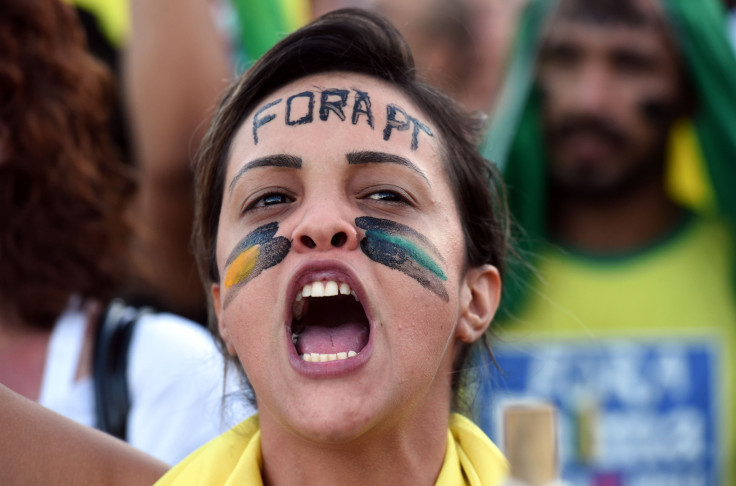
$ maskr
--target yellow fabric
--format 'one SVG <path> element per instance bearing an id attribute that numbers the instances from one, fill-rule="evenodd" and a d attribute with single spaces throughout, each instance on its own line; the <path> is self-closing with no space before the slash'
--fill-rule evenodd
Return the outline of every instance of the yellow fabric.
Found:
<path id="1" fill-rule="evenodd" d="M 196 451 L 173 468 L 157 482 L 156 486 L 176 485 L 181 486 L 212 485 L 235 486 L 262 486 L 261 472 L 262 462 L 260 443 L 260 430 L 258 416 L 253 416 Z M 508 464 L 501 453 L 484 433 L 468 419 L 453 413 L 450 420 L 446 453 L 443 464 L 436 486 L 491 486 L 500 485 L 508 470 Z"/>
<path id="2" fill-rule="evenodd" d="M 310 2 L 303 0 L 277 0 L 280 4 L 281 10 L 286 18 L 287 25 L 289 25 L 293 31 L 307 24 L 310 19 Z"/>
<path id="3" fill-rule="evenodd" d="M 453 486 L 457 485 L 482 486 L 501 485 L 508 474 L 509 466 L 503 455 L 485 434 L 472 422 L 464 416 L 454 413 L 450 418 L 450 425 L 444 462 L 435 486 Z"/>
<path id="4" fill-rule="evenodd" d="M 677 235 L 670 235 L 656 246 L 628 256 L 607 259 L 579 255 L 550 247 L 541 256 L 538 268 L 541 282 L 534 286 L 534 296 L 508 328 L 516 335 L 528 331 L 580 335 L 613 332 L 657 335 L 663 331 L 694 332 L 705 322 L 718 323 L 718 327 L 729 329 L 736 325 L 736 305 L 734 301 L 731 268 L 733 264 L 732 239 L 726 227 L 715 221 L 693 217 Z"/>
<path id="5" fill-rule="evenodd" d="M 529 302 L 499 333 L 499 342 L 518 347 L 526 342 L 575 342 L 589 345 L 591 349 L 606 339 L 661 340 L 672 338 L 690 340 L 707 340 L 721 346 L 719 355 L 727 361 L 719 363 L 719 428 L 724 431 L 719 451 L 724 472 L 724 484 L 736 485 L 736 477 L 730 469 L 736 460 L 736 434 L 734 381 L 736 377 L 736 300 L 733 292 L 734 242 L 727 228 L 719 222 L 693 217 L 680 232 L 644 251 L 621 258 L 605 259 L 572 254 L 556 248 L 549 248 L 539 256 L 538 281 L 533 285 Z"/>
<path id="6" fill-rule="evenodd" d="M 97 18 L 100 28 L 104 33 L 112 45 L 119 47 L 123 44 L 128 33 L 130 18 L 129 20 L 128 0 L 65 0 L 66 2 L 81 8 L 91 13 Z"/>
<path id="7" fill-rule="evenodd" d="M 667 177 L 667 187 L 673 199 L 684 206 L 706 214 L 713 214 L 716 208 L 715 198 L 706 168 L 705 161 L 692 120 L 681 120 L 673 127 L 670 138 L 668 151 L 669 155 Z"/>

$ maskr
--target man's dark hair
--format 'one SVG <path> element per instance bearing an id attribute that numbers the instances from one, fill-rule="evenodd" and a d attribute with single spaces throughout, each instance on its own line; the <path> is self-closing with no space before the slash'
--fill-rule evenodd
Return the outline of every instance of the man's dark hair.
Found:
<path id="1" fill-rule="evenodd" d="M 205 137 L 195 166 L 196 208 L 194 227 L 194 246 L 201 274 L 209 296 L 209 284 L 220 281 L 216 258 L 216 240 L 230 146 L 242 123 L 267 95 L 298 79 L 325 72 L 345 72 L 363 74 L 385 81 L 403 93 L 419 107 L 437 130 L 443 151 L 443 160 L 458 209 L 465 240 L 466 268 L 492 263 L 502 273 L 507 249 L 507 220 L 502 183 L 495 167 L 480 156 L 477 147 L 483 127 L 482 123 L 464 113 L 452 99 L 417 78 L 410 49 L 399 33 L 388 21 L 372 13 L 355 9 L 346 9 L 329 13 L 285 38 L 277 44 L 227 89 Z M 469 353 L 467 349 L 459 355 L 455 370 L 462 369 Z M 453 378 L 453 390 L 459 389 L 461 372 Z M 211 313 L 210 320 L 211 327 L 218 340 L 217 325 Z"/>
<path id="2" fill-rule="evenodd" d="M 653 20 L 646 13 L 642 11 L 635 1 L 629 0 L 563 0 L 560 5 L 559 12 L 560 17 L 586 21 L 601 24 L 615 25 L 619 24 L 637 26 L 642 25 Z"/>

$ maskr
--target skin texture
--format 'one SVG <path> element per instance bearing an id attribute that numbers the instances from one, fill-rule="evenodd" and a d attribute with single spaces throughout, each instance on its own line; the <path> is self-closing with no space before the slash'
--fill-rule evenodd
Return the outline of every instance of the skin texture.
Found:
<path id="1" fill-rule="evenodd" d="M 152 484 L 169 469 L 167 465 L 135 449 L 123 442 L 96 430 L 78 424 L 14 393 L 0 384 L 0 428 L 3 432 L 0 436 L 0 483 L 18 486 L 43 484 L 64 485 L 90 484 L 110 486 L 146 486 Z M 25 451 L 22 455 L 17 451 Z"/>
<path id="2" fill-rule="evenodd" d="M 123 74 L 126 109 L 129 114 L 136 164 L 140 171 L 140 186 L 136 204 L 136 219 L 140 225 L 141 235 L 134 251 L 145 274 L 145 285 L 140 291 L 154 298 L 159 306 L 198 320 L 205 306 L 205 301 L 189 244 L 193 214 L 191 161 L 218 98 L 232 74 L 225 41 L 218 32 L 211 15 L 211 2 L 207 0 L 130 0 L 131 30 L 124 53 Z"/>
<path id="3" fill-rule="evenodd" d="M 246 234 L 267 223 L 278 222 L 277 236 L 291 240 L 291 249 L 283 260 L 243 285 L 225 307 L 229 291 L 222 283 L 213 285 L 212 294 L 221 333 L 230 351 L 237 354 L 256 392 L 261 422 L 265 480 L 270 484 L 396 484 L 396 478 L 411 478 L 411 484 L 434 484 L 444 456 L 449 409 L 452 362 L 461 342 L 471 342 L 481 337 L 496 309 L 500 288 L 498 273 L 491 265 L 465 270 L 461 225 L 438 151 L 440 141 L 422 132 L 394 130 L 386 141 L 382 132 L 390 116 L 386 106 L 394 105 L 431 128 L 425 116 L 394 88 L 368 77 L 354 74 L 333 73 L 300 79 L 268 96 L 259 106 L 306 91 L 314 91 L 316 100 L 323 89 L 351 89 L 370 93 L 375 126 L 371 128 L 362 116 L 357 123 L 331 115 L 324 121 L 315 116 L 311 123 L 288 125 L 283 110 L 274 110 L 275 119 L 258 128 L 258 144 L 253 143 L 253 114 L 245 120 L 234 140 L 229 157 L 217 244 L 217 259 L 220 275 L 225 275 L 228 257 Z M 371 341 L 356 366 L 333 374 L 307 372 L 290 355 L 293 346 L 288 330 L 295 289 L 318 272 L 332 272 L 350 279 L 371 322 Z M 370 259 L 360 246 L 366 237 L 365 216 L 390 221 L 427 254 L 443 269 L 446 300 L 404 271 Z M 281 154 L 299 157 L 302 164 L 258 165 L 243 171 L 250 161 Z M 389 161 L 348 163 L 348 153 L 365 152 L 390 154 Z"/>
<path id="4" fill-rule="evenodd" d="M 663 14 L 653 1 L 638 0 L 633 3 L 647 20 L 641 24 L 602 22 L 564 16 L 555 20 L 547 35 L 541 57 L 538 80 L 544 96 L 544 122 L 552 190 L 550 201 L 552 221 L 551 230 L 557 239 L 592 251 L 613 251 L 630 249 L 651 240 L 669 228 L 679 217 L 679 211 L 666 195 L 664 187 L 665 146 L 671 125 L 681 111 L 683 90 L 677 54 L 665 32 Z"/>

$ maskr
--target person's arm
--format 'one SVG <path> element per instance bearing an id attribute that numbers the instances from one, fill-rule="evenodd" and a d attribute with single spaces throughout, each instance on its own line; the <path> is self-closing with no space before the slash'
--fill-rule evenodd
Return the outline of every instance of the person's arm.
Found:
<path id="1" fill-rule="evenodd" d="M 123 442 L 94 429 L 76 423 L 23 397 L 0 385 L 0 463 L 0 483 L 17 486 L 46 484 L 63 485 L 92 484 L 106 486 L 119 486 L 151 485 L 167 471 L 167 465 L 135 449 Z"/>
<path id="2" fill-rule="evenodd" d="M 187 315 L 204 307 L 204 296 L 189 246 L 193 209 L 191 159 L 199 144 L 220 93 L 226 86 L 231 74 L 226 43 L 214 24 L 210 0 L 130 0 L 131 34 L 124 53 L 123 77 L 126 108 L 129 116 L 136 164 L 140 167 L 140 189 L 137 208 L 137 218 L 143 229 L 139 253 L 153 291 L 168 309 Z"/>

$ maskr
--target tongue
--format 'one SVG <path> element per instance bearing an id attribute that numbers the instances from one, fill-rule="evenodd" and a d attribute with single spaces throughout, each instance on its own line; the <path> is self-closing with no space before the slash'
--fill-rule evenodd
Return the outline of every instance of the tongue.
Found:
<path id="1" fill-rule="evenodd" d="M 367 344 L 368 332 L 364 325 L 359 323 L 348 323 L 333 327 L 327 327 L 316 325 L 309 326 L 300 334 L 297 346 L 299 354 L 311 353 L 326 354 L 333 354 L 341 352 L 347 352 L 351 350 L 358 352 Z"/>

